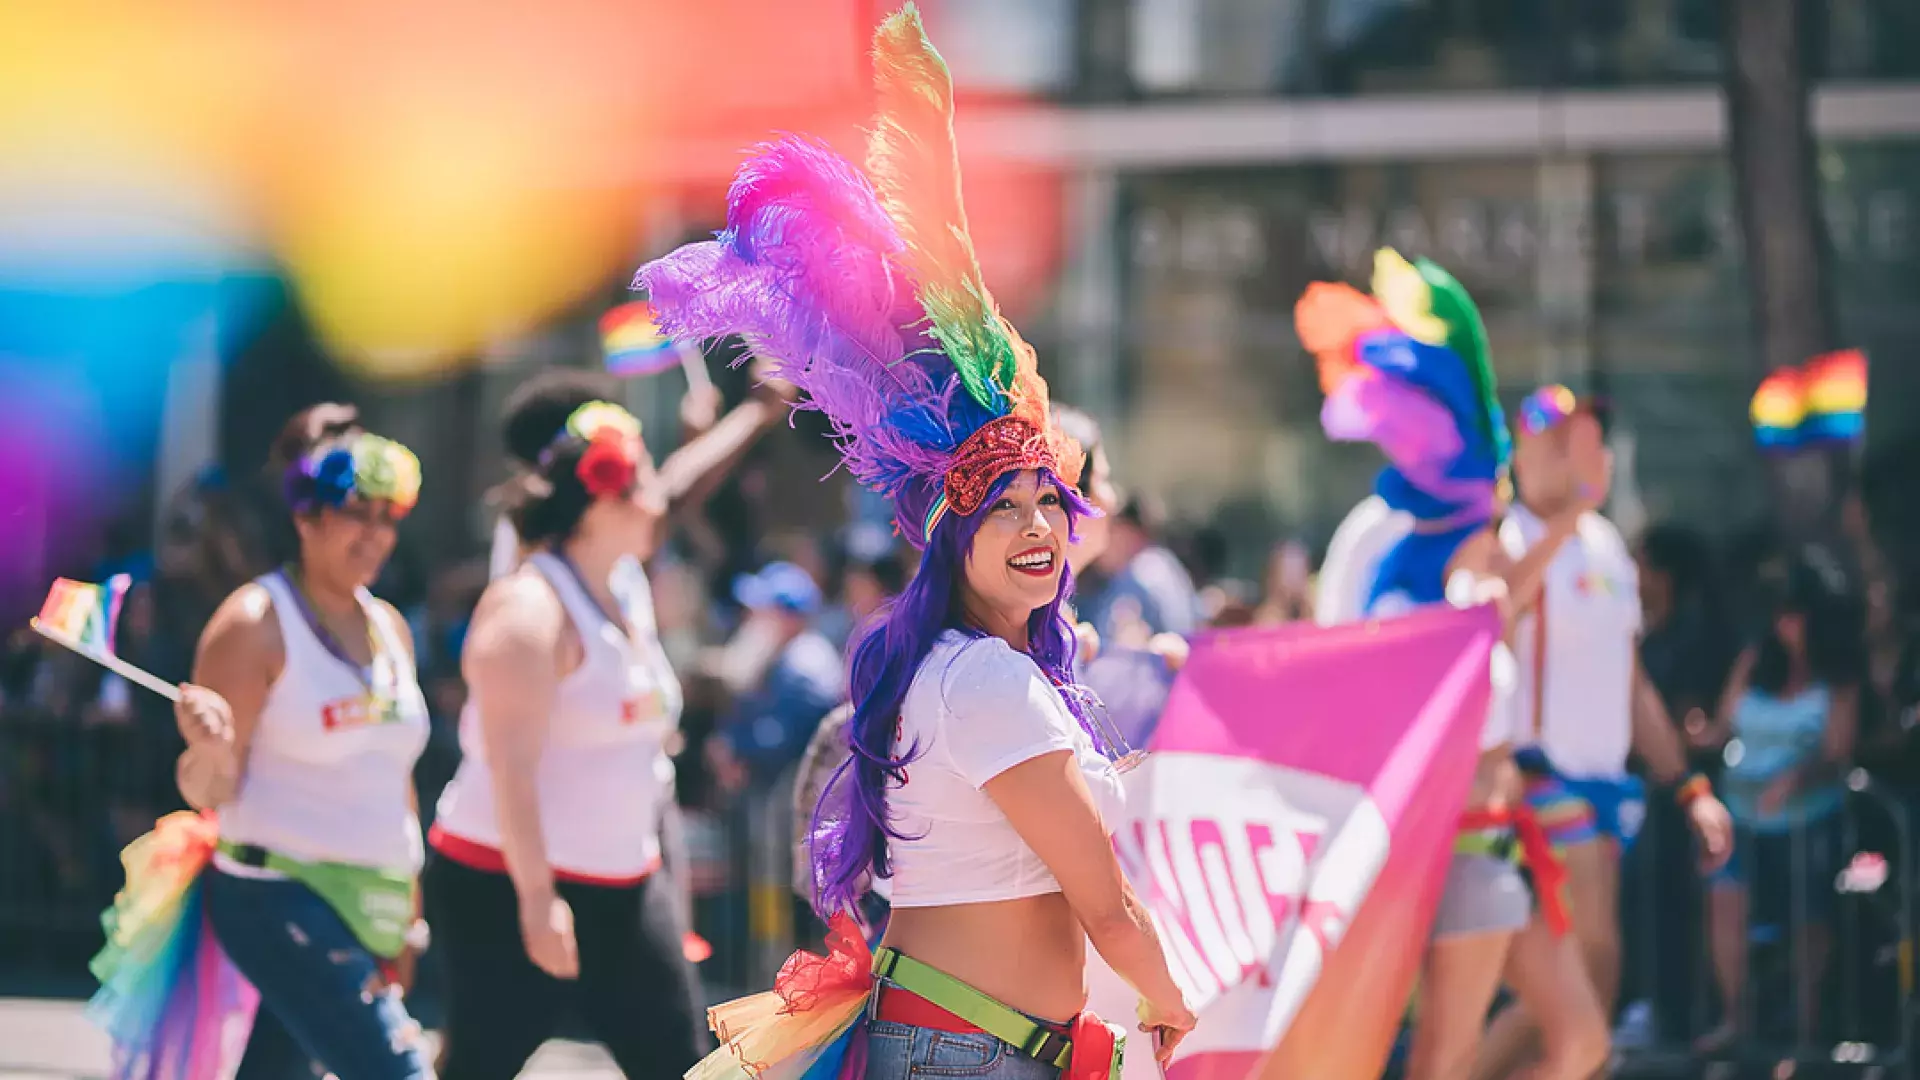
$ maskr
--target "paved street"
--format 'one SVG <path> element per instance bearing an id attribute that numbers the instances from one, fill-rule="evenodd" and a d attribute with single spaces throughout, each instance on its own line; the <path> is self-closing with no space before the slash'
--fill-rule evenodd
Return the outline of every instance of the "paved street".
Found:
<path id="1" fill-rule="evenodd" d="M 106 1039 L 84 1019 L 81 1002 L 0 997 L 0 1080 L 105 1080 L 109 1073 L 109 1054 Z M 529 1080 L 618 1080 L 620 1075 L 600 1049 L 580 1043 L 549 1043 L 523 1076 Z"/>

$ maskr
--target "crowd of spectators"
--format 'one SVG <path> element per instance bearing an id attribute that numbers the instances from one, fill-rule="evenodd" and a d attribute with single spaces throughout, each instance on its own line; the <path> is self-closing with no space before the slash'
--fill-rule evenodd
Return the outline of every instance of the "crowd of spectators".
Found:
<path id="1" fill-rule="evenodd" d="M 1805 554 L 1759 540 L 1718 547 L 1688 528 L 1656 524 L 1637 539 L 1645 624 L 1642 661 L 1693 752 L 1695 767 L 1713 776 L 1740 820 L 1744 852 L 1733 875 L 1705 880 L 1689 866 L 1684 821 L 1658 798 L 1627 866 L 1627 1029 L 1694 1037 L 1741 1013 L 1747 946 L 1757 926 L 1793 923 L 1795 968 L 1809 1009 L 1851 945 L 1823 929 L 1834 916 L 1834 877 L 1861 851 L 1883 855 L 1895 874 L 1908 872 L 1912 842 L 1887 815 L 1852 815 L 1844 837 L 1816 819 L 1866 797 L 1897 802 L 1920 789 L 1920 744 L 1914 722 L 1920 695 L 1920 642 L 1905 613 L 1903 583 L 1856 513 L 1845 550 Z M 687 688 L 678 785 L 691 837 L 690 885 L 709 902 L 703 926 L 723 953 L 735 937 L 768 937 L 766 918 L 745 896 L 757 881 L 790 882 L 789 820 L 763 830 L 759 853 L 742 850 L 760 809 L 789 801 L 794 772 L 817 726 L 843 701 L 849 636 L 913 574 L 913 552 L 855 498 L 838 529 L 788 528 L 766 504 L 739 511 L 769 487 L 748 468 L 651 566 L 661 636 Z M 96 943 L 95 918 L 118 884 L 117 851 L 179 802 L 171 777 L 177 737 L 164 703 L 22 631 L 4 640 L 0 676 L 0 952 L 72 971 Z M 1167 526 L 1146 497 L 1122 497 L 1105 552 L 1081 574 L 1078 613 L 1109 647 L 1144 649 L 1156 634 L 1310 619 L 1314 549 L 1296 538 L 1275 543 L 1258 583 L 1222 575 L 1216 536 Z M 267 568 L 256 496 L 210 472 L 173 500 L 150 546 L 126 529 L 93 579 L 124 570 L 136 578 L 118 629 L 118 652 L 168 680 L 188 676 L 194 639 L 222 596 Z M 435 733 L 418 769 L 425 808 L 458 762 L 455 728 L 464 697 L 458 662 L 467 620 L 489 573 L 482 550 L 429 563 L 404 547 L 378 589 L 410 619 Z M 774 920 L 775 957 L 806 927 L 803 908 Z M 1786 835 L 1819 842 L 1818 858 L 1787 852 Z M 1790 913 L 1776 900 L 1785 895 L 1809 899 Z M 1863 797 L 1856 767 L 1874 779 Z"/>

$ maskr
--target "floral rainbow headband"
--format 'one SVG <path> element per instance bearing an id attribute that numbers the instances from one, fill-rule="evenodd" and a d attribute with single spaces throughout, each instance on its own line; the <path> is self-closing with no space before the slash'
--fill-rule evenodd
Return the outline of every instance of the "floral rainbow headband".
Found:
<path id="1" fill-rule="evenodd" d="M 582 404 L 571 414 L 562 429 L 542 453 L 538 463 L 543 471 L 550 467 L 561 453 L 577 447 L 581 453 L 573 471 L 588 493 L 595 498 L 624 496 L 631 491 L 636 480 L 642 446 L 640 421 L 624 408 L 612 403 L 596 400 Z"/>
<path id="2" fill-rule="evenodd" d="M 306 455 L 288 469 L 283 485 L 288 504 L 297 512 L 309 512 L 323 507 L 340 509 L 356 498 L 363 502 L 389 502 L 395 518 L 403 517 L 417 504 L 422 482 L 421 466 L 416 456 L 403 444 L 369 433 L 360 433 Z"/>

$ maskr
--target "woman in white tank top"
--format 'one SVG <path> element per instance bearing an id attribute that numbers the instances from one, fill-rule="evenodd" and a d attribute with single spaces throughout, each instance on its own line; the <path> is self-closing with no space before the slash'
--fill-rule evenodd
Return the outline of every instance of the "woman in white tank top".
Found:
<path id="1" fill-rule="evenodd" d="M 396 524 L 418 500 L 419 463 L 405 448 L 362 431 L 351 407 L 320 404 L 292 418 L 276 442 L 273 456 L 298 539 L 287 565 L 237 590 L 219 608 L 200 639 L 193 679 L 231 704 L 230 730 L 185 726 L 190 745 L 178 771 L 184 796 L 199 809 L 217 808 L 220 844 L 204 883 L 207 918 L 223 949 L 260 993 L 261 1005 L 240 1078 L 310 1075 L 311 1061 L 342 1077 L 419 1078 L 432 1073 L 400 996 L 425 931 L 416 914 L 416 879 L 424 856 L 411 770 L 428 737 L 427 705 L 417 683 L 409 631 L 395 610 L 366 591 L 393 551 Z"/>
<path id="2" fill-rule="evenodd" d="M 707 1041 L 695 973 L 682 948 L 685 919 L 670 884 L 660 879 L 663 815 L 673 794 L 673 767 L 666 748 L 679 720 L 682 693 L 659 640 L 642 560 L 651 555 L 672 500 L 731 461 L 786 411 L 772 391 L 757 394 L 655 470 L 631 413 L 604 400 L 610 390 L 588 376 L 556 373 L 523 386 L 506 407 L 505 442 L 523 474 L 507 488 L 508 513 L 528 555 L 488 587 L 473 617 L 462 662 L 470 699 L 461 721 L 462 764 L 439 801 L 426 880 L 427 909 L 450 977 L 441 1075 L 458 1080 L 516 1076 L 570 1006 L 631 1078 L 678 1077 L 699 1059 Z"/>

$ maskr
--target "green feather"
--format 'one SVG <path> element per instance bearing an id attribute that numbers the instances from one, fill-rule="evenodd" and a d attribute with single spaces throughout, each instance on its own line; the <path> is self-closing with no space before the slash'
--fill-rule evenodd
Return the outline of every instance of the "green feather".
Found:
<path id="1" fill-rule="evenodd" d="M 1431 312 L 1448 326 L 1447 346 L 1465 361 L 1479 393 L 1482 409 L 1481 421 L 1495 448 L 1497 460 L 1504 465 L 1511 457 L 1511 438 L 1497 394 L 1497 378 L 1491 366 L 1489 339 L 1480 313 L 1467 291 L 1448 271 L 1426 258 L 1416 258 L 1414 265 L 1429 288 Z"/>
<path id="2" fill-rule="evenodd" d="M 958 154 L 953 131 L 953 91 L 950 71 L 925 34 L 917 8 L 911 3 L 881 23 L 872 40 L 879 114 L 869 141 L 868 171 L 906 246 L 905 262 L 917 286 L 916 295 L 929 320 L 928 331 L 952 363 L 971 397 L 996 414 L 1006 413 L 1019 370 L 1019 350 L 984 281 L 969 232 L 961 193 Z"/>

